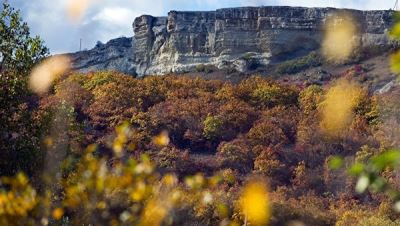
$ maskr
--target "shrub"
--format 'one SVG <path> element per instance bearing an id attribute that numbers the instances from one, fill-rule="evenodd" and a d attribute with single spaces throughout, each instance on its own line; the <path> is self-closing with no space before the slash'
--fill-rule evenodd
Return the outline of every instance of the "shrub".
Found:
<path id="1" fill-rule="evenodd" d="M 0 122 L 2 127 L 0 133 L 0 176 L 6 176 L 13 175 L 21 171 L 26 173 L 31 176 L 37 173 L 42 169 L 44 152 L 40 148 L 40 125 L 39 121 L 35 120 L 31 109 L 29 109 L 29 105 L 25 103 L 21 103 L 12 107 L 5 105 L 6 108 L 0 110 Z"/>
<path id="2" fill-rule="evenodd" d="M 360 221 L 361 226 L 362 225 L 375 226 L 383 226 L 381 225 L 390 226 L 395 226 L 400 225 L 400 220 L 392 220 L 389 218 L 385 216 L 372 216 L 364 218 Z"/>
<path id="3" fill-rule="evenodd" d="M 274 199 L 272 208 L 273 210 L 273 217 L 270 223 L 272 225 L 290 225 L 291 221 L 295 226 L 297 222 L 301 222 L 301 224 L 317 226 L 335 225 L 335 215 L 330 212 L 326 210 L 326 205 L 324 202 L 324 200 L 317 196 L 310 194 L 309 195 L 292 198 L 280 197 L 276 200 Z M 284 190 L 280 192 L 288 192 Z"/>
<path id="4" fill-rule="evenodd" d="M 204 124 L 204 131 L 203 133 L 206 138 L 212 140 L 223 140 L 225 141 L 234 139 L 238 135 L 241 133 L 249 132 L 248 131 L 257 117 L 255 110 L 251 106 L 244 102 L 239 100 L 230 100 L 220 106 L 218 112 L 215 116 L 208 116 Z"/>
<path id="5" fill-rule="evenodd" d="M 221 90 L 217 93 L 217 97 L 225 100 L 234 98 L 239 99 L 259 109 L 270 108 L 281 105 L 297 105 L 298 97 L 298 91 L 295 87 L 281 84 L 276 82 L 265 79 L 259 76 L 253 76 L 249 78 L 242 81 L 237 85 L 233 86 L 228 84 L 224 85 Z"/>
<path id="6" fill-rule="evenodd" d="M 203 134 L 205 137 L 206 138 L 210 140 L 214 140 L 220 137 L 223 133 L 222 127 L 223 123 L 223 122 L 219 117 L 215 117 L 210 115 L 208 115 L 204 121 L 204 125 Z"/>
<path id="7" fill-rule="evenodd" d="M 378 215 L 374 215 L 366 211 L 358 210 L 349 210 L 340 216 L 336 223 L 337 226 L 353 225 L 357 225 L 357 224 L 361 225 L 378 226 L 383 225 L 392 226 L 399 225 L 400 223 L 398 220 L 392 220 L 386 216 Z"/>
<path id="8" fill-rule="evenodd" d="M 297 105 L 298 92 L 294 88 L 288 87 L 283 86 L 275 83 L 270 84 L 266 84 L 260 85 L 253 90 L 250 95 L 253 103 L 257 106 L 261 108 L 271 108 L 280 105 Z"/>
<path id="9" fill-rule="evenodd" d="M 90 73 L 89 75 L 85 75 L 88 77 L 85 79 L 85 83 L 83 84 L 83 88 L 88 89 L 86 90 L 91 90 L 95 89 L 95 88 L 109 83 L 114 82 L 118 79 L 118 74 L 113 72 L 96 72 L 94 73 Z"/>
<path id="10" fill-rule="evenodd" d="M 294 143 L 296 140 L 297 126 L 299 121 L 299 117 L 300 113 L 299 112 L 299 108 L 290 106 L 290 107 L 279 106 L 271 109 L 266 110 L 262 112 L 260 119 L 261 120 L 265 121 L 269 121 L 277 126 L 282 129 L 283 133 L 284 133 L 290 143 Z"/>
<path id="11" fill-rule="evenodd" d="M 91 123 L 96 130 L 113 130 L 113 128 L 124 121 L 128 121 L 136 111 L 140 110 L 141 99 L 137 98 L 137 94 L 135 94 L 135 87 L 128 83 L 123 84 L 117 83 L 108 83 L 97 87 L 93 90 L 95 101 L 86 109 L 85 113 L 91 118 Z"/>
<path id="12" fill-rule="evenodd" d="M 230 142 L 222 142 L 218 147 L 217 152 L 217 156 L 219 160 L 222 167 L 227 168 L 237 169 L 241 172 L 249 172 L 253 167 L 253 156 L 248 146 L 243 140 L 238 139 Z"/>
<path id="13" fill-rule="evenodd" d="M 177 149 L 177 148 L 170 146 L 166 146 L 168 147 L 164 147 L 154 155 L 154 160 L 158 167 L 169 172 L 177 173 L 179 175 L 188 175 L 197 173 L 196 168 L 195 168 L 187 150 L 186 151 Z"/>
<path id="14" fill-rule="evenodd" d="M 277 73 L 282 74 L 294 74 L 304 70 L 312 67 L 316 67 L 322 65 L 322 57 L 316 52 L 311 52 L 309 55 L 302 57 L 298 59 L 287 61 L 277 66 L 276 71 Z"/>
<path id="15" fill-rule="evenodd" d="M 271 145 L 274 146 L 278 146 L 283 144 L 287 144 L 289 141 L 284 132 L 279 126 L 269 120 L 260 120 L 262 121 L 255 122 L 254 125 L 247 134 L 246 136 L 252 145 L 262 145 L 267 146 Z"/>
<path id="16" fill-rule="evenodd" d="M 261 152 L 256 158 L 254 162 L 254 171 L 257 172 L 261 173 L 269 177 L 274 178 L 278 177 L 283 173 L 282 171 L 286 168 L 284 163 L 283 163 L 278 159 L 277 154 L 271 149 L 273 148 L 264 148 Z"/>
<path id="17" fill-rule="evenodd" d="M 196 72 L 203 72 L 207 74 L 212 72 L 213 70 L 212 71 L 212 67 L 211 65 L 197 64 L 195 68 Z"/>
<path id="18" fill-rule="evenodd" d="M 312 85 L 301 91 L 299 97 L 299 103 L 300 107 L 306 115 L 308 115 L 317 110 L 318 106 L 323 100 L 323 88 L 319 86 L 315 85 Z"/>
<path id="19" fill-rule="evenodd" d="M 171 139 L 178 147 L 184 149 L 189 148 L 192 150 L 201 150 L 205 151 L 205 142 L 203 134 L 204 130 L 204 122 L 208 115 L 213 115 L 218 107 L 217 102 L 211 101 L 210 97 L 206 97 L 202 98 L 192 98 L 186 99 L 168 100 L 151 107 L 147 113 L 150 116 L 146 126 L 146 130 L 149 130 L 151 134 L 155 135 L 161 131 L 159 130 L 164 130 L 168 131 Z"/>

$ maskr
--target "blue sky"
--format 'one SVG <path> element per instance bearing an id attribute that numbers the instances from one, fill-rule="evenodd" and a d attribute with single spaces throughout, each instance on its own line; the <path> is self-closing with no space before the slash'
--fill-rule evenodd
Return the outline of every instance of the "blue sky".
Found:
<path id="1" fill-rule="evenodd" d="M 324 7 L 351 8 L 372 10 L 373 9 L 388 9 L 393 7 L 395 0 L 302 0 L 191 0 L 94 0 L 79 22 L 71 21 L 67 15 L 66 8 L 69 0 L 9 0 L 12 6 L 21 10 L 24 19 L 30 26 L 33 34 L 42 36 L 52 53 L 73 52 L 79 50 L 79 39 L 83 38 L 83 48 L 92 48 L 98 40 L 104 42 L 116 37 L 133 35 L 132 27 L 132 23 L 135 17 L 144 14 L 159 16 L 167 15 L 167 12 L 171 10 L 214 10 L 218 8 L 248 6 L 286 5 L 291 6 Z"/>

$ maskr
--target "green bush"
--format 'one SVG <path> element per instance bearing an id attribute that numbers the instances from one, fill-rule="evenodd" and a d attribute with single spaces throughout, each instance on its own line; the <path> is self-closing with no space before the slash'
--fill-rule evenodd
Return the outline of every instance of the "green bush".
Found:
<path id="1" fill-rule="evenodd" d="M 270 108 L 281 105 L 283 106 L 286 105 L 297 104 L 298 98 L 298 92 L 291 87 L 285 87 L 281 85 L 272 83 L 270 84 L 264 84 L 260 85 L 253 90 L 251 94 L 251 99 L 254 104 L 259 107 L 264 108 Z"/>
<path id="2" fill-rule="evenodd" d="M 282 74 L 294 74 L 304 70 L 312 67 L 316 67 L 322 65 L 322 60 L 321 56 L 317 53 L 313 52 L 308 55 L 300 58 L 288 61 L 285 62 L 277 66 L 276 71 L 277 73 Z"/>
<path id="3" fill-rule="evenodd" d="M 221 142 L 217 149 L 217 158 L 219 162 L 223 168 L 229 168 L 237 170 L 243 173 L 250 172 L 253 168 L 253 161 L 254 157 L 248 146 L 245 141 L 240 139 L 238 139 L 228 142 Z"/>
<path id="4" fill-rule="evenodd" d="M 207 139 L 212 140 L 216 139 L 222 135 L 223 133 L 223 131 L 221 131 L 223 123 L 223 122 L 220 118 L 209 115 L 208 115 L 204 122 L 204 125 L 203 134 Z"/>
<path id="5" fill-rule="evenodd" d="M 83 85 L 84 88 L 88 90 L 92 90 L 97 87 L 110 83 L 116 80 L 114 72 L 98 72 L 90 75 L 89 77 Z"/>
<path id="6" fill-rule="evenodd" d="M 202 72 L 207 73 L 207 74 L 212 72 L 213 70 L 212 71 L 212 66 L 203 64 L 199 64 L 198 66 L 197 64 L 195 68 L 196 72 Z"/>

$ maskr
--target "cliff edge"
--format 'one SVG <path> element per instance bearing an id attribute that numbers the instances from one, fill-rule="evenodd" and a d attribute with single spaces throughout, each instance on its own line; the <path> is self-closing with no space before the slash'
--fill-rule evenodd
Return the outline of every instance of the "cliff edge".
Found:
<path id="1" fill-rule="evenodd" d="M 388 35 L 389 30 L 393 24 L 393 10 L 367 11 L 330 8 L 315 8 L 272 6 L 270 7 L 251 7 L 219 9 L 215 11 L 201 12 L 183 12 L 173 11 L 169 12 L 167 17 L 156 17 L 144 15 L 135 19 L 133 25 L 134 36 L 130 38 L 121 38 L 113 40 L 106 44 L 97 45 L 94 49 L 71 54 L 74 68 L 79 71 L 104 70 L 115 70 L 139 76 L 172 73 L 183 73 L 192 71 L 201 66 L 211 66 L 219 69 L 232 68 L 239 71 L 245 71 L 253 67 L 263 67 L 306 55 L 320 48 L 322 42 L 325 26 L 328 18 L 332 18 L 340 23 L 340 17 L 336 18 L 338 12 L 343 12 L 353 15 L 357 29 L 357 33 L 354 38 L 361 48 L 382 49 L 393 44 Z"/>

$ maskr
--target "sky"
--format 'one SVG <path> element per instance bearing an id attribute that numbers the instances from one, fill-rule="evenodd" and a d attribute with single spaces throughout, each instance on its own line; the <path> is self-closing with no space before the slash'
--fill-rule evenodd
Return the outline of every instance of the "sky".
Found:
<path id="1" fill-rule="evenodd" d="M 207 10 L 214 10 L 219 8 L 249 6 L 264 6 L 275 5 L 290 6 L 323 7 L 350 8 L 368 10 L 393 8 L 395 0 L 92 0 L 79 20 L 74 20 L 69 16 L 67 8 L 71 0 L 7 0 L 13 7 L 21 10 L 23 19 L 30 25 L 32 34 L 41 36 L 50 50 L 52 54 L 79 51 L 80 39 L 82 39 L 82 49 L 91 49 L 95 45 L 97 41 L 106 42 L 111 39 L 123 36 L 128 37 L 133 36 L 132 25 L 135 17 L 145 14 L 156 16 L 166 16 L 169 11 L 174 10 L 188 10 L 192 11 Z"/>

